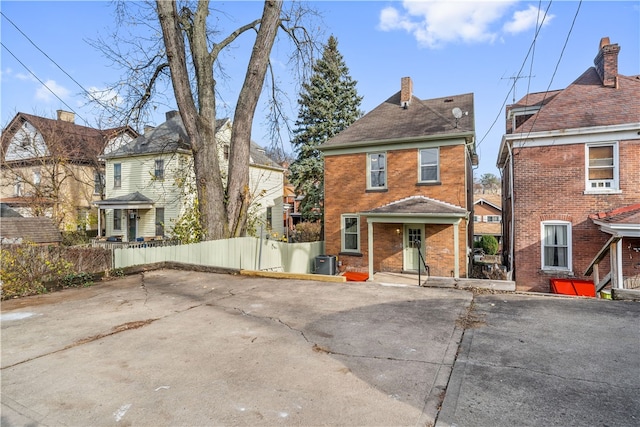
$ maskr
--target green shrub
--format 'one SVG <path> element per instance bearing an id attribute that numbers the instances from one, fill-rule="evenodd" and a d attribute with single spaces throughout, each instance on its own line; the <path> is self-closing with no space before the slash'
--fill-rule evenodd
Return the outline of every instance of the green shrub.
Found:
<path id="1" fill-rule="evenodd" d="M 488 235 L 483 235 L 479 243 L 479 247 L 483 249 L 486 254 L 490 255 L 494 255 L 498 252 L 499 244 L 497 240 L 494 236 Z"/>
<path id="2" fill-rule="evenodd" d="M 0 274 L 2 281 L 1 299 L 4 299 L 46 292 L 45 283 L 50 282 L 59 282 L 68 275 L 73 273 L 73 264 L 62 257 L 57 249 L 52 246 L 39 246 L 32 243 L 25 243 L 15 245 L 3 246 L 0 250 L 1 261 L 0 266 Z"/>

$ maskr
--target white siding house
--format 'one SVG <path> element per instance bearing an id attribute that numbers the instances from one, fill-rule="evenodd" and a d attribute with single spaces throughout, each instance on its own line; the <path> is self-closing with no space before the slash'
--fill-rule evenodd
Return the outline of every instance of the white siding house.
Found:
<path id="1" fill-rule="evenodd" d="M 137 139 L 103 155 L 106 161 L 106 199 L 95 204 L 105 212 L 103 228 L 107 237 L 114 237 L 118 240 L 130 241 L 161 236 L 170 236 L 174 224 L 193 204 L 195 193 L 195 179 L 189 141 L 178 112 L 172 111 L 167 113 L 167 121 L 157 127 L 148 129 Z M 250 186 L 252 194 L 250 213 L 254 217 L 255 231 L 266 230 L 283 235 L 282 215 L 283 169 L 265 155 L 264 150 L 252 142 L 250 153 Z M 230 119 L 220 119 L 216 125 L 216 140 L 219 146 L 220 166 L 224 176 L 228 167 L 227 159 L 232 126 Z"/>

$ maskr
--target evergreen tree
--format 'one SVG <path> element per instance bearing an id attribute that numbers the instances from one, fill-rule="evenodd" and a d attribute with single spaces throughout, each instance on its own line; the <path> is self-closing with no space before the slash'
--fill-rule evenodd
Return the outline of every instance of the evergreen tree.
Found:
<path id="1" fill-rule="evenodd" d="M 336 37 L 330 36 L 324 48 L 322 58 L 315 63 L 310 81 L 303 83 L 299 101 L 299 111 L 292 143 L 296 158 L 290 166 L 290 182 L 295 186 L 297 194 L 305 196 L 300 205 L 301 215 L 307 222 L 321 219 L 323 215 L 324 171 L 324 161 L 322 153 L 318 150 L 318 146 L 346 128 L 363 114 L 359 107 L 363 97 L 357 95 L 356 86 L 357 82 L 350 77 L 348 68 L 337 48 L 338 44 Z"/>

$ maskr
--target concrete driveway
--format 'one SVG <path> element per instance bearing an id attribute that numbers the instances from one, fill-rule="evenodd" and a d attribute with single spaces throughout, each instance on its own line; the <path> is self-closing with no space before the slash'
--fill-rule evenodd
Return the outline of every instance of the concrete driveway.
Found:
<path id="1" fill-rule="evenodd" d="M 425 425 L 434 423 L 455 358 L 472 294 L 464 291 L 401 285 L 334 283 L 272 279 L 170 270 L 159 270 L 107 282 L 91 288 L 69 290 L 2 303 L 2 426 L 43 425 L 58 426 L 147 425 Z"/>
<path id="2" fill-rule="evenodd" d="M 449 288 L 422 288 L 386 277 L 382 283 L 333 283 L 272 279 L 172 270 L 158 270 L 107 282 L 94 287 L 2 302 L 1 426 L 104 426 L 230 425 L 439 426 L 635 426 L 640 424 L 640 303 L 522 294 L 472 292 Z"/>

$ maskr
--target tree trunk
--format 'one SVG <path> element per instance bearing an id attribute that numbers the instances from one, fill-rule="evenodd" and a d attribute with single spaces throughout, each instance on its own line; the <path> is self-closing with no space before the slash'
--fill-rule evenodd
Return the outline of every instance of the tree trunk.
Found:
<path id="1" fill-rule="evenodd" d="M 156 4 L 171 72 L 171 79 L 178 107 L 186 132 L 189 137 L 194 161 L 194 168 L 202 227 L 207 241 L 228 237 L 227 216 L 224 203 L 224 188 L 220 174 L 215 135 L 216 127 L 214 85 L 212 62 L 206 48 L 206 16 L 208 12 L 208 1 L 201 1 L 198 5 L 196 16 L 193 23 L 197 30 L 190 33 L 190 47 L 197 75 L 198 86 L 199 112 L 195 104 L 186 63 L 186 49 L 175 1 L 170 2 L 158 0 Z"/>
<path id="2" fill-rule="evenodd" d="M 242 88 L 236 106 L 232 130 L 229 169 L 229 175 L 226 210 L 228 217 L 228 229 L 231 237 L 241 236 L 245 232 L 247 219 L 247 211 L 250 203 L 249 168 L 249 153 L 251 137 L 252 124 L 257 103 L 261 93 L 269 61 L 269 56 L 272 49 L 280 22 L 280 16 L 283 4 L 281 0 L 266 0 L 264 6 L 260 25 Z"/>

